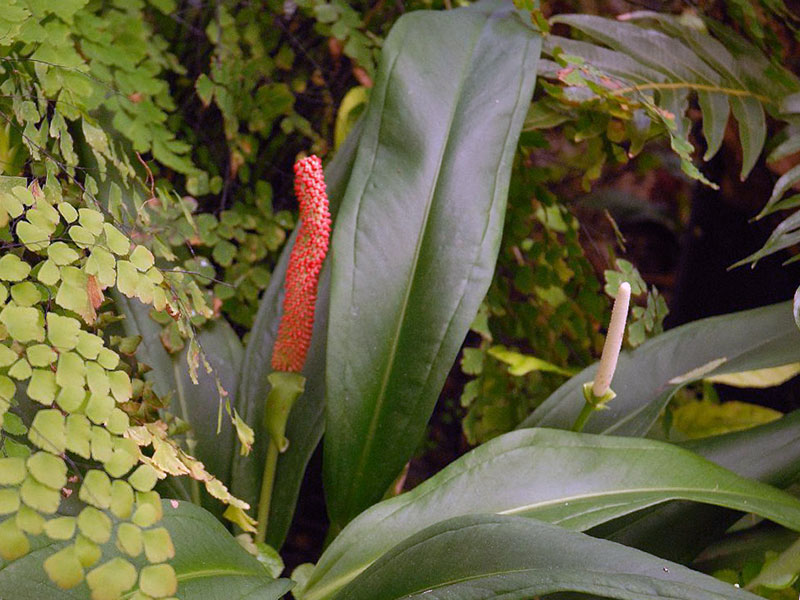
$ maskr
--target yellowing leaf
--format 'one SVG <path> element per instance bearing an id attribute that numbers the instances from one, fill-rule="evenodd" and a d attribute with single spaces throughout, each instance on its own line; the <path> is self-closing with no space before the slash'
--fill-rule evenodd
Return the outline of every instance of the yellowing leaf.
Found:
<path id="1" fill-rule="evenodd" d="M 44 530 L 47 536 L 55 540 L 67 540 L 72 538 L 74 534 L 76 526 L 76 519 L 73 517 L 65 516 L 48 520 L 44 525 Z"/>
<path id="2" fill-rule="evenodd" d="M 108 541 L 111 535 L 112 523 L 110 518 L 103 512 L 91 506 L 84 507 L 78 516 L 77 524 L 81 534 L 96 543 L 102 544 Z"/>
<path id="3" fill-rule="evenodd" d="M 0 523 L 0 557 L 6 561 L 13 561 L 27 554 L 30 549 L 30 544 L 26 536 L 18 527 L 15 519 L 9 518 Z"/>
<path id="4" fill-rule="evenodd" d="M 79 491 L 79 499 L 88 504 L 101 509 L 105 509 L 109 508 L 111 501 L 111 481 L 105 472 L 97 469 L 90 469 L 85 475 Z"/>
<path id="5" fill-rule="evenodd" d="M 163 598 L 174 595 L 177 590 L 177 579 L 173 567 L 167 564 L 145 566 L 141 571 L 139 581 L 139 586 L 142 592 L 156 598 Z"/>
<path id="6" fill-rule="evenodd" d="M 9 304 L 0 311 L 0 321 L 6 328 L 10 336 L 15 340 L 19 342 L 29 342 L 33 341 L 40 342 L 44 341 L 44 319 L 41 312 L 36 307 L 20 307 Z"/>
<path id="7" fill-rule="evenodd" d="M 47 249 L 47 252 L 49 259 L 59 266 L 65 266 L 71 264 L 80 258 L 80 255 L 72 248 L 65 243 L 60 241 L 52 243 Z"/>
<path id="8" fill-rule="evenodd" d="M 704 437 L 746 429 L 776 420 L 783 416 L 780 412 L 764 407 L 748 403 L 733 401 L 718 404 L 707 401 L 699 401 L 685 404 L 674 409 L 672 413 L 672 427 L 685 435 L 690 439 Z"/>
<path id="9" fill-rule="evenodd" d="M 71 414 L 66 417 L 67 442 L 66 442 L 68 450 L 88 460 L 91 456 L 90 441 L 91 425 L 88 419 L 85 415 L 75 414 Z"/>
<path id="10" fill-rule="evenodd" d="M 487 351 L 490 355 L 509 365 L 509 373 L 516 376 L 521 376 L 534 371 L 539 371 L 554 372 L 566 376 L 571 376 L 575 374 L 574 370 L 567 369 L 532 356 L 525 355 L 501 346 L 493 346 Z"/>
<path id="11" fill-rule="evenodd" d="M 708 381 L 743 388 L 766 388 L 780 385 L 797 375 L 800 371 L 800 363 L 795 363 L 777 367 L 741 372 L 737 373 L 716 375 L 706 378 Z"/>
<path id="12" fill-rule="evenodd" d="M 60 492 L 42 484 L 29 476 L 23 483 L 20 489 L 20 495 L 23 502 L 28 506 L 43 514 L 54 514 L 58 509 L 61 498 Z"/>
<path id="13" fill-rule="evenodd" d="M 35 344 L 37 345 L 29 346 L 26 350 L 26 355 L 29 363 L 35 367 L 45 367 L 50 365 L 57 359 L 57 355 L 50 345 L 42 344 Z M 3 347 L 0 347 L 0 366 L 3 362 Z"/>
<path id="14" fill-rule="evenodd" d="M 14 302 L 19 306 L 26 306 L 28 307 L 37 304 L 43 300 L 42 295 L 36 285 L 29 281 L 24 281 L 11 286 L 11 296 Z"/>
<path id="15" fill-rule="evenodd" d="M 140 272 L 148 271 L 154 264 L 154 258 L 151 252 L 144 246 L 138 245 L 130 255 L 130 261 Z"/>
<path id="16" fill-rule="evenodd" d="M 77 557 L 74 546 L 70 545 L 55 553 L 50 556 L 44 561 L 43 565 L 48 577 L 62 589 L 70 589 L 80 584 L 83 580 L 84 574 L 83 567 Z"/>
<path id="17" fill-rule="evenodd" d="M 38 410 L 31 425 L 28 435 L 29 440 L 35 445 L 51 453 L 60 454 L 64 452 L 66 448 L 66 430 L 64 417 L 59 410 L 53 409 Z"/>
<path id="18" fill-rule="evenodd" d="M 52 231 L 24 220 L 18 222 L 16 228 L 16 234 L 25 247 L 34 252 L 39 252 L 44 250 L 48 247 Z"/>
<path id="19" fill-rule="evenodd" d="M 108 223 L 104 223 L 103 228 L 105 234 L 107 246 L 110 251 L 119 256 L 125 256 L 129 253 L 131 244 L 130 240 L 115 227 Z"/>
<path id="20" fill-rule="evenodd" d="M 39 483 L 55 490 L 59 490 L 67 483 L 67 468 L 63 459 L 47 452 L 37 452 L 29 457 L 26 464 L 29 472 Z"/>
<path id="21" fill-rule="evenodd" d="M 119 525 L 117 529 L 117 539 L 116 544 L 127 556 L 135 557 L 142 553 L 143 545 L 142 530 L 137 526 L 131 523 L 126 522 Z"/>
<path id="22" fill-rule="evenodd" d="M 78 342 L 78 334 L 80 330 L 80 322 L 75 319 L 69 317 L 65 317 L 52 312 L 47 312 L 47 332 L 48 338 L 52 345 L 61 351 L 74 349 Z"/>
<path id="23" fill-rule="evenodd" d="M 147 559 L 150 563 L 159 563 L 171 559 L 175 556 L 175 550 L 169 533 L 166 528 L 161 527 L 144 531 L 143 536 L 144 548 Z"/>
<path id="24" fill-rule="evenodd" d="M 50 369 L 33 369 L 27 388 L 26 392 L 29 398 L 45 405 L 50 405 L 55 401 L 57 389 L 55 374 Z"/>
<path id="25" fill-rule="evenodd" d="M 19 457 L 10 457 L 6 458 L 0 458 L 0 485 L 18 485 L 24 481 L 27 471 L 24 459 Z"/>
<path id="26" fill-rule="evenodd" d="M 114 558 L 89 572 L 86 577 L 91 593 L 91 600 L 118 600 L 121 595 L 132 587 L 136 583 L 137 575 L 136 569 L 131 563 L 121 558 Z"/>

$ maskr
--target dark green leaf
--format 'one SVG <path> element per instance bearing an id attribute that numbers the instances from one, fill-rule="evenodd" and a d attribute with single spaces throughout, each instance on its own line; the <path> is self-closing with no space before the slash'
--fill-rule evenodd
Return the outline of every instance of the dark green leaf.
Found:
<path id="1" fill-rule="evenodd" d="M 500 598 L 507 600 L 522 600 L 562 591 L 571 591 L 627 600 L 716 600 L 729 599 L 754 600 L 758 597 L 711 577 L 624 546 L 529 519 L 515 517 L 482 515 L 456 518 L 431 527 L 396 546 L 336 597 L 342 600 L 392 600 L 402 598 L 421 598 L 437 600 L 478 600 Z"/>
<path id="2" fill-rule="evenodd" d="M 489 512 L 531 517 L 573 529 L 585 530 L 629 513 L 670 500 L 684 499 L 732 507 L 766 515 L 800 531 L 800 501 L 771 487 L 739 477 L 681 448 L 661 442 L 580 434 L 544 429 L 533 429 L 509 433 L 476 448 L 412 491 L 374 506 L 360 515 L 348 525 L 323 554 L 306 587 L 304 600 L 323 599 L 356 576 L 399 541 L 427 527 L 450 517 Z"/>
<path id="3" fill-rule="evenodd" d="M 644 436 L 676 390 L 684 384 L 707 376 L 747 371 L 783 365 L 800 361 L 800 334 L 793 322 L 790 302 L 765 307 L 701 320 L 673 329 L 650 340 L 635 350 L 621 354 L 612 386 L 618 396 L 608 404 L 608 410 L 596 412 L 588 421 L 585 431 L 628 436 Z M 580 386 L 593 379 L 596 369 L 593 364 L 558 389 L 523 422 L 521 427 L 542 426 L 570 429 L 584 404 Z"/>
<path id="4" fill-rule="evenodd" d="M 533 90 L 541 40 L 507 4 L 488 2 L 448 12 L 414 12 L 399 19 L 385 43 L 380 72 L 372 91 L 356 163 L 335 229 L 326 384 L 328 397 L 324 472 L 329 511 L 335 526 L 341 526 L 381 497 L 418 445 L 439 391 L 490 283 L 500 241 L 513 154 Z"/>
<path id="5" fill-rule="evenodd" d="M 740 512 L 716 507 L 685 502 L 672 502 L 616 520 L 595 529 L 591 533 L 679 562 L 689 562 L 712 541 L 718 538 L 741 516 Z M 743 431 L 687 442 L 683 446 L 743 476 L 784 488 L 800 477 L 800 411 L 796 411 L 778 421 Z"/>

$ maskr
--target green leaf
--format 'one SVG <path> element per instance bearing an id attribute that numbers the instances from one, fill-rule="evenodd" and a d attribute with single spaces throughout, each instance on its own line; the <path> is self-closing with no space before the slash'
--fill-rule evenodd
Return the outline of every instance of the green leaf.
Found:
<path id="1" fill-rule="evenodd" d="M 673 329 L 646 342 L 633 351 L 621 354 L 612 386 L 617 395 L 604 411 L 597 411 L 588 421 L 584 431 L 629 436 L 644 436 L 677 389 L 690 382 L 710 376 L 737 373 L 796 363 L 800 360 L 800 333 L 793 322 L 791 301 L 766 307 L 704 319 Z M 520 427 L 540 426 L 567 429 L 571 428 L 584 403 L 580 386 L 593 380 L 597 364 L 587 368 L 560 387 L 522 423 Z"/>
<path id="2" fill-rule="evenodd" d="M 5 325 L 10 336 L 15 340 L 19 342 L 44 341 L 44 319 L 41 312 L 36 307 L 21 307 L 15 306 L 8 304 L 0 313 L 0 322 Z"/>
<path id="3" fill-rule="evenodd" d="M 453 11 L 409 13 L 398 21 L 384 44 L 381 68 L 370 98 L 357 157 L 334 232 L 332 281 L 327 354 L 327 425 L 324 473 L 329 512 L 337 528 L 381 497 L 416 448 L 444 380 L 491 281 L 501 235 L 513 155 L 533 90 L 541 40 L 508 5 L 489 2 Z"/>
<path id="4" fill-rule="evenodd" d="M 388 600 L 418 598 L 487 600 L 501 597 L 507 600 L 521 600 L 566 591 L 624 600 L 719 600 L 724 599 L 757 600 L 758 597 L 711 577 L 624 546 L 566 530 L 533 520 L 514 517 L 481 515 L 456 518 L 431 527 L 397 545 L 377 563 L 342 591 L 340 597 L 349 600 Z"/>
<path id="5" fill-rule="evenodd" d="M 552 372 L 567 376 L 571 376 L 576 372 L 573 370 L 569 370 L 535 357 L 522 354 L 508 349 L 503 346 L 493 346 L 487 351 L 490 355 L 509 365 L 509 372 L 511 375 L 520 376 L 527 374 L 533 371 L 539 371 Z"/>
<path id="6" fill-rule="evenodd" d="M 740 517 L 741 513 L 717 507 L 681 502 L 673 502 L 624 517 L 592 531 L 593 535 L 604 537 L 680 562 L 689 562 L 712 541 L 720 536 Z M 800 411 L 796 411 L 779 420 L 747 430 L 683 443 L 683 447 L 741 475 L 780 487 L 786 487 L 800 476 Z"/>
<path id="7" fill-rule="evenodd" d="M 276 549 L 282 545 L 291 523 L 305 469 L 322 436 L 324 428 L 324 391 L 326 334 L 329 297 L 330 261 L 326 261 L 320 276 L 312 339 L 303 374 L 306 379 L 306 386 L 301 401 L 296 403 L 289 417 L 285 436 L 291 441 L 288 450 L 279 456 L 270 510 L 267 542 Z M 264 401 L 271 389 L 268 381 L 269 369 L 263 368 L 270 363 L 282 307 L 284 282 L 289 256 L 297 236 L 295 232 L 288 241 L 274 270 L 268 287 L 261 300 L 242 364 L 239 392 L 236 399 L 236 409 L 249 424 L 260 431 L 248 456 L 234 453 L 231 474 L 231 492 L 254 507 L 258 502 L 266 452 L 269 439 L 263 427 Z M 358 123 L 325 171 L 325 176 L 332 217 L 335 221 L 340 201 L 348 183 L 362 129 Z"/>
<path id="8" fill-rule="evenodd" d="M 785 525 L 800 530 L 800 503 L 787 494 L 733 474 L 682 448 L 656 441 L 586 435 L 543 429 L 532 429 L 505 434 L 473 450 L 410 492 L 373 506 L 351 522 L 325 551 L 307 585 L 303 600 L 325 598 L 357 575 L 400 540 L 442 520 L 461 515 L 493 512 L 531 517 L 574 529 L 585 530 L 655 504 L 677 499 L 691 500 L 757 512 L 766 511 Z"/>
<path id="9" fill-rule="evenodd" d="M 221 598 L 257 598 L 261 600 L 279 600 L 291 587 L 291 581 L 284 579 L 276 580 L 270 577 L 256 558 L 243 549 L 223 526 L 208 512 L 188 502 L 173 501 L 162 502 L 164 516 L 161 523 L 167 530 L 175 546 L 175 558 L 171 561 L 178 583 L 177 597 L 195 600 L 217 600 Z M 85 600 L 90 596 L 85 582 L 70 590 L 62 590 L 49 580 L 42 568 L 42 561 L 67 545 L 62 542 L 48 542 L 44 539 L 36 539 L 34 551 L 16 560 L 4 557 L 0 562 L 0 597 L 18 600 L 41 600 L 52 597 L 61 600 Z M 23 543 L 19 530 L 9 531 L 6 537 L 7 522 L 13 524 L 13 519 L 0 523 L 0 553 L 19 554 L 13 550 Z M 118 561 L 124 558 L 138 568 L 145 567 L 144 555 L 133 558 L 123 554 L 111 539 L 103 548 L 103 558 L 115 557 Z M 6 540 L 13 542 L 14 546 L 6 544 Z"/>

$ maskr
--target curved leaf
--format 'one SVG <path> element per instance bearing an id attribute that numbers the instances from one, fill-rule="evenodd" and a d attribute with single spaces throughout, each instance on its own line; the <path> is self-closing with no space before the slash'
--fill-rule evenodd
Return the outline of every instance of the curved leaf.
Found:
<path id="1" fill-rule="evenodd" d="M 532 517 L 573 529 L 585 530 L 649 506 L 676 499 L 687 499 L 755 512 L 800 531 L 800 501 L 769 486 L 739 477 L 691 452 L 670 444 L 649 440 L 598 436 L 544 429 L 533 429 L 514 432 L 499 437 L 473 450 L 412 491 L 374 506 L 352 521 L 322 555 L 305 589 L 303 600 L 321 600 L 355 577 L 396 543 L 412 534 L 447 518 L 468 514 L 489 512 Z"/>
<path id="2" fill-rule="evenodd" d="M 650 340 L 633 351 L 621 354 L 612 386 L 617 395 L 608 405 L 608 410 L 599 411 L 592 415 L 584 429 L 589 432 L 629 436 L 644 436 L 677 389 L 687 383 L 707 376 L 743 372 L 800 362 L 800 334 L 792 319 L 791 303 L 786 302 L 766 307 L 704 319 L 673 329 Z M 522 423 L 520 427 L 542 426 L 570 429 L 584 404 L 580 386 L 593 379 L 597 364 L 589 367 L 560 387 Z"/>
<path id="3" fill-rule="evenodd" d="M 163 501 L 164 514 L 161 524 L 169 530 L 175 549 L 175 557 L 170 563 L 175 570 L 179 584 L 177 597 L 195 600 L 217 600 L 221 598 L 231 598 L 257 600 L 278 600 L 292 587 L 291 581 L 284 579 L 274 580 L 257 559 L 242 548 L 224 527 L 207 511 L 188 502 Z M 64 542 L 41 544 L 23 558 L 7 563 L 0 559 L 0 598 L 19 600 L 86 600 L 90 595 L 85 583 L 70 590 L 62 590 L 49 580 L 42 566 L 43 560 L 63 547 Z M 103 550 L 103 556 L 121 555 L 111 541 Z M 139 568 L 147 564 L 143 556 L 136 559 L 125 556 Z M 130 597 L 135 589 L 124 595 Z"/>
<path id="4" fill-rule="evenodd" d="M 198 385 L 192 382 L 187 361 L 187 349 L 173 355 L 168 354 L 160 340 L 161 326 L 148 317 L 151 308 L 138 301 L 115 293 L 114 297 L 118 307 L 126 316 L 123 326 L 128 335 L 142 335 L 142 340 L 136 352 L 137 358 L 152 369 L 146 376 L 159 396 L 172 398 L 170 411 L 192 425 L 194 445 L 190 453 L 203 462 L 207 469 L 225 484 L 229 482 L 231 459 L 233 455 L 235 434 L 229 418 L 221 407 L 216 376 L 231 399 L 237 397 L 238 375 L 244 351 L 237 335 L 224 319 L 215 319 L 197 330 L 197 340 L 214 371 L 210 375 L 204 368 L 198 369 Z M 218 504 L 210 499 L 203 499 L 207 509 Z M 219 410 L 223 411 L 221 422 L 219 418 Z"/>
<path id="5" fill-rule="evenodd" d="M 592 530 L 593 535 L 610 539 L 679 562 L 689 562 L 711 542 L 719 537 L 741 516 L 740 512 L 712 506 L 678 501 L 662 505 L 624 517 Z M 681 445 L 742 476 L 758 480 L 783 489 L 800 477 L 800 411 L 796 411 L 777 421 L 748 430 L 687 442 Z"/>
<path id="6" fill-rule="evenodd" d="M 430 600 L 479 600 L 496 598 L 523 600 L 557 592 L 570 591 L 626 600 L 720 600 L 725 599 L 754 600 L 758 597 L 711 577 L 624 546 L 529 519 L 513 517 L 480 515 L 456 518 L 430 527 L 395 547 L 336 597 L 341 600 L 393 600 L 401 598 L 424 598 Z"/>
<path id="7" fill-rule="evenodd" d="M 396 23 L 383 48 L 381 67 L 366 115 L 361 143 L 334 233 L 332 282 L 327 357 L 327 421 L 324 474 L 331 518 L 338 528 L 381 497 L 418 445 L 440 389 L 490 283 L 500 242 L 513 154 L 533 90 L 541 40 L 516 13 L 510 3 L 490 2 L 452 11 L 408 13 Z"/>
<path id="8" fill-rule="evenodd" d="M 330 272 L 330 266 L 327 260 L 320 276 L 312 341 L 304 371 L 306 382 L 305 392 L 293 408 L 287 424 L 286 435 L 290 442 L 288 450 L 279 457 L 275 479 L 266 541 L 275 548 L 280 548 L 291 523 L 302 479 L 307 465 L 322 436 L 324 429 L 324 387 L 325 353 Z M 267 446 L 269 438 L 263 426 L 264 404 L 270 388 L 268 380 L 272 351 L 282 310 L 285 275 L 289 256 L 296 237 L 296 232 L 289 239 L 273 272 L 270 283 L 261 300 L 253 328 L 250 333 L 240 375 L 240 389 L 235 402 L 237 410 L 244 420 L 257 432 L 251 453 L 246 456 L 234 453 L 231 480 L 232 492 L 255 507 L 258 501 Z M 334 219 L 349 178 L 362 126 L 358 122 L 326 170 L 325 175 L 331 213 Z"/>

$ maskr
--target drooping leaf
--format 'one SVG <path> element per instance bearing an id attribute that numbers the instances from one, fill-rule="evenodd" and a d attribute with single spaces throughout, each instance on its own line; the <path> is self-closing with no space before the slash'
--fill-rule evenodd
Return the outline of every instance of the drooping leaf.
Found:
<path id="1" fill-rule="evenodd" d="M 175 596 L 195 600 L 216 600 L 223 597 L 250 598 L 262 600 L 279 600 L 292 586 L 289 580 L 272 578 L 254 556 L 248 554 L 210 513 L 188 502 L 164 501 L 162 525 L 167 529 L 175 546 L 175 557 L 170 563 L 177 577 L 178 587 Z M 90 595 L 85 583 L 69 590 L 59 589 L 47 576 L 41 563 L 66 546 L 64 542 L 46 542 L 38 537 L 32 551 L 22 558 L 10 561 L 0 560 L 0 597 L 18 600 L 86 600 Z M 141 569 L 147 564 L 143 555 L 133 558 L 118 550 L 113 539 L 103 549 L 103 555 L 123 557 Z"/>
<path id="2" fill-rule="evenodd" d="M 239 371 L 243 352 L 241 343 L 232 328 L 223 319 L 217 319 L 198 330 L 197 339 L 213 370 L 211 375 L 201 368 L 198 374 L 199 380 L 197 386 L 192 382 L 187 361 L 188 348 L 175 355 L 168 354 L 160 339 L 161 326 L 149 317 L 150 308 L 136 300 L 115 294 L 115 301 L 126 317 L 123 322 L 127 335 L 142 335 L 142 340 L 137 350 L 137 358 L 153 369 L 146 375 L 154 383 L 154 389 L 160 396 L 173 398 L 170 410 L 192 426 L 192 435 L 196 444 L 192 451 L 194 456 L 203 462 L 209 471 L 224 483 L 229 481 L 235 434 L 224 407 L 220 407 L 221 400 L 215 377 L 219 378 L 220 383 L 230 399 L 236 398 Z M 207 501 L 207 508 L 214 507 L 214 501 Z"/>
<path id="3" fill-rule="evenodd" d="M 650 340 L 635 350 L 621 354 L 612 386 L 617 395 L 606 410 L 596 412 L 588 421 L 584 431 L 630 436 L 645 435 L 676 390 L 687 383 L 709 376 L 737 373 L 791 364 L 800 361 L 800 333 L 793 324 L 791 303 L 787 302 L 766 307 L 700 320 L 668 331 Z M 597 366 L 592 365 L 568 381 L 555 392 L 522 423 L 521 427 L 542 426 L 570 429 L 585 402 L 580 390 L 583 384 L 593 379 Z"/>
<path id="4" fill-rule="evenodd" d="M 679 562 L 689 562 L 712 541 L 718 538 L 741 516 L 742 512 L 706 505 L 677 501 L 632 514 L 593 529 L 591 533 Z M 747 430 L 687 442 L 680 445 L 740 475 L 783 488 L 800 477 L 800 411 L 796 411 L 779 420 Z"/>
<path id="5" fill-rule="evenodd" d="M 765 509 L 784 524 L 800 530 L 800 502 L 773 488 L 739 477 L 681 448 L 661 442 L 587 435 L 543 429 L 532 429 L 509 433 L 476 448 L 412 491 L 374 506 L 355 518 L 325 551 L 309 580 L 303 598 L 309 600 L 325 598 L 355 577 L 399 541 L 427 527 L 450 517 L 489 512 L 531 517 L 577 530 L 585 530 L 628 514 L 670 500 L 683 499 L 715 504 L 766 514 Z"/>
<path id="6" fill-rule="evenodd" d="M 578 592 L 623 600 L 720 600 L 724 599 L 757 600 L 757 596 L 711 577 L 631 548 L 560 528 L 531 519 L 506 516 L 476 515 L 452 519 L 429 528 L 397 545 L 368 570 L 347 586 L 337 597 L 343 600 L 389 600 L 412 598 L 444 600 L 487 600 L 501 597 L 508 600 L 523 600 L 563 591 Z"/>
<path id="7" fill-rule="evenodd" d="M 416 447 L 447 373 L 490 282 L 499 245 L 513 153 L 532 94 L 541 41 L 509 5 L 489 2 L 454 11 L 409 13 L 396 23 L 383 48 L 381 68 L 370 98 L 358 154 L 334 232 L 332 281 L 327 354 L 327 415 L 324 475 L 330 515 L 338 528 L 381 497 Z"/>
<path id="8" fill-rule="evenodd" d="M 293 408 L 287 424 L 286 435 L 290 442 L 288 450 L 279 456 L 270 510 L 267 543 L 276 548 L 280 548 L 291 523 L 305 469 L 324 432 L 324 397 L 325 347 L 327 339 L 327 311 L 329 292 L 330 265 L 326 262 L 320 276 L 313 334 L 304 372 L 306 379 L 306 390 Z M 256 318 L 243 359 L 239 388 L 235 404 L 237 410 L 249 425 L 258 431 L 252 450 L 248 456 L 234 453 L 231 471 L 231 488 L 233 493 L 253 506 L 257 505 L 269 437 L 263 426 L 264 404 L 270 388 L 267 376 L 270 372 L 271 357 L 282 308 L 284 281 L 289 255 L 296 239 L 296 233 L 289 240 L 272 274 L 270 283 L 261 300 Z M 361 130 L 358 123 L 326 170 L 325 175 L 331 214 L 334 221 L 349 178 Z"/>

